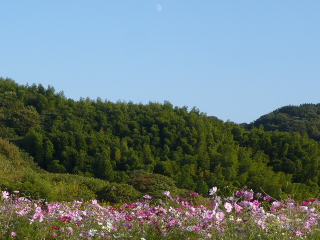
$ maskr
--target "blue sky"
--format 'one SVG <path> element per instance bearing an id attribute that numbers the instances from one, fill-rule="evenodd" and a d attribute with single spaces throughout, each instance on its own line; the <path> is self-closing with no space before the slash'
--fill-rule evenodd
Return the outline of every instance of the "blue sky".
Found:
<path id="1" fill-rule="evenodd" d="M 12 1 L 0 0 L 0 77 L 11 78 L 19 84 L 41 84 L 45 87 L 52 85 L 58 92 L 63 91 L 66 97 L 78 100 L 82 97 L 94 99 L 98 97 L 115 102 L 119 100 L 146 104 L 150 101 L 162 103 L 166 100 L 179 107 L 187 106 L 190 111 L 194 105 L 209 116 L 215 116 L 225 121 L 229 120 L 237 123 L 250 122 L 282 106 L 306 103 L 320 103 L 320 1 L 316 0 L 303 1 L 291 0 L 190 0 L 186 1 L 160 0 L 146 0 L 126 1 L 96 0 Z"/>

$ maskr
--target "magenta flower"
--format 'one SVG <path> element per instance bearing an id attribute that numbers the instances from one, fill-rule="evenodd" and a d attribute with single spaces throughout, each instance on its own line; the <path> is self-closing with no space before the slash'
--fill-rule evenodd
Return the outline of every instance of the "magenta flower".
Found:
<path id="1" fill-rule="evenodd" d="M 236 191 L 236 196 L 240 197 L 244 194 L 243 193 L 242 191 Z"/>
<path id="2" fill-rule="evenodd" d="M 52 228 L 56 230 L 60 230 L 60 227 L 53 225 L 52 224 Z"/>
<path id="3" fill-rule="evenodd" d="M 302 205 L 307 206 L 309 205 L 309 202 L 307 201 L 302 201 Z"/>
<path id="4" fill-rule="evenodd" d="M 244 197 L 246 201 L 251 201 L 253 198 L 253 193 L 245 191 L 247 192 L 244 193 Z"/>
<path id="5" fill-rule="evenodd" d="M 270 196 L 266 196 L 263 198 L 266 202 L 267 201 L 271 200 L 271 197 Z"/>
<path id="6" fill-rule="evenodd" d="M 200 230 L 200 228 L 196 226 L 194 226 L 194 230 L 195 232 L 199 232 Z"/>
<path id="7" fill-rule="evenodd" d="M 258 200 L 254 200 L 253 203 L 253 205 L 258 207 L 259 205 L 260 207 L 260 202 Z"/>

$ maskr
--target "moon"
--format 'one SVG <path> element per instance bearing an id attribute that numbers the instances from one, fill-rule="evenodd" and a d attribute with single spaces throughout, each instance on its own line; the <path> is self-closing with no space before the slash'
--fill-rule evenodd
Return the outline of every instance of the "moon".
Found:
<path id="1" fill-rule="evenodd" d="M 156 4 L 156 7 L 159 12 L 162 10 L 162 6 L 160 4 Z"/>

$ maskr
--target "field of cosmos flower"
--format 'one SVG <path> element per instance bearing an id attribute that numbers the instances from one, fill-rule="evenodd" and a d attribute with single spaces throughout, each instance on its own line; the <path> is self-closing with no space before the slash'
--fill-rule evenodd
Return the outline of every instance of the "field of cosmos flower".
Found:
<path id="1" fill-rule="evenodd" d="M 320 221 L 320 201 L 316 199 L 311 199 L 301 202 L 297 202 L 292 199 L 277 200 L 265 194 L 256 193 L 249 189 L 242 189 L 235 192 L 233 196 L 225 197 L 219 196 L 217 187 L 213 187 L 209 192 L 210 198 L 206 198 L 203 202 L 197 204 L 193 201 L 187 201 L 180 197 L 172 197 L 169 191 L 162 192 L 166 200 L 154 200 L 150 195 L 145 195 L 142 201 L 124 204 L 120 206 L 111 206 L 94 200 L 87 202 L 76 201 L 72 202 L 47 202 L 43 200 L 33 200 L 20 196 L 19 190 L 12 193 L 3 190 L 0 199 L 0 239 L 136 239 L 140 240 L 163 239 L 271 239 L 319 239 L 320 233 L 319 225 Z M 196 197 L 197 193 L 191 194 Z"/>

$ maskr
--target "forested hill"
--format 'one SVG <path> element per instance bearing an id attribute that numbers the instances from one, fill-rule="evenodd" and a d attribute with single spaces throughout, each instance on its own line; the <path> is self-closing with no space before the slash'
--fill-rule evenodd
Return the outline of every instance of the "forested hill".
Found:
<path id="1" fill-rule="evenodd" d="M 262 116 L 251 124 L 245 124 L 246 129 L 251 129 L 254 127 L 258 127 L 263 124 L 265 131 L 273 131 L 278 130 L 282 132 L 300 132 L 301 135 L 307 134 L 311 138 L 317 141 L 320 141 L 320 104 L 302 104 L 299 106 L 288 106 L 282 107 L 268 114 Z"/>
<path id="2" fill-rule="evenodd" d="M 262 189 L 271 195 L 294 194 L 296 199 L 307 197 L 315 197 L 319 191 L 319 158 L 320 144 L 306 135 L 294 132 L 267 131 L 261 127 L 248 129 L 231 122 L 224 122 L 215 117 L 209 117 L 195 108 L 189 110 L 185 107 L 174 107 L 170 102 L 142 104 L 119 102 L 85 99 L 78 101 L 66 98 L 63 93 L 56 93 L 53 87 L 45 88 L 41 85 L 24 86 L 16 84 L 13 80 L 0 78 L 0 137 L 8 140 L 30 154 L 41 168 L 51 173 L 70 173 L 86 177 L 92 177 L 120 184 L 129 184 L 140 192 L 146 192 L 148 183 L 170 179 L 170 184 L 181 189 L 188 189 L 207 196 L 209 187 L 218 186 L 222 192 L 245 186 L 258 190 Z"/>

